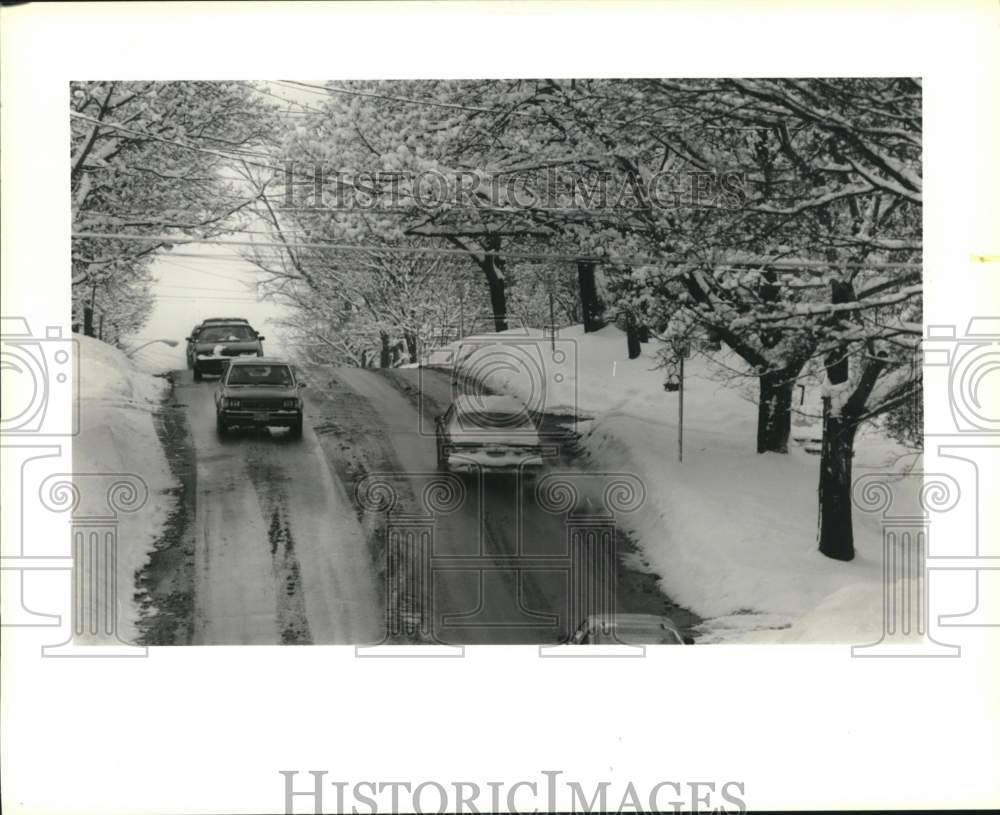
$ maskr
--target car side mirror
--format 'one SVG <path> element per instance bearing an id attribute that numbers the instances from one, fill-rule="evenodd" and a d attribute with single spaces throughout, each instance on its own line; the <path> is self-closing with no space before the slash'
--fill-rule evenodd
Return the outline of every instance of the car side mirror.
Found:
<path id="1" fill-rule="evenodd" d="M 191 342 L 192 341 L 192 337 L 189 336 L 185 338 L 186 343 L 187 342 Z"/>
<path id="2" fill-rule="evenodd" d="M 307 387 L 307 383 L 303 382 L 298 382 L 298 388 L 302 389 Z"/>
<path id="3" fill-rule="evenodd" d="M 259 335 L 257 336 L 257 340 L 262 342 L 263 341 L 267 338 L 263 337 L 265 336 Z"/>

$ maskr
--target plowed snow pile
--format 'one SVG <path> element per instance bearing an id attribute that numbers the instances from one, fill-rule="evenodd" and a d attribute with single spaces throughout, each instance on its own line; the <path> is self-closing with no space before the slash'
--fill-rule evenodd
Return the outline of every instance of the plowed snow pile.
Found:
<path id="1" fill-rule="evenodd" d="M 143 484 L 148 492 L 144 503 L 131 512 L 119 511 L 116 574 L 116 595 L 119 637 L 131 641 L 136 634 L 135 574 L 145 563 L 164 525 L 172 500 L 167 492 L 176 486 L 156 433 L 154 414 L 169 387 L 166 381 L 138 370 L 124 353 L 96 339 L 76 335 L 79 345 L 79 381 L 77 385 L 80 413 L 80 433 L 73 441 L 73 467 L 80 495 L 76 515 L 109 514 L 107 486 L 117 480 L 114 474 L 122 474 L 126 482 Z"/>
<path id="2" fill-rule="evenodd" d="M 560 330 L 556 348 L 575 359 L 554 358 L 550 340 L 531 328 L 468 339 L 453 346 L 460 369 L 498 391 L 513 394 L 550 412 L 577 413 L 591 469 L 637 474 L 646 487 L 646 502 L 631 526 L 646 561 L 660 579 L 666 595 L 705 618 L 702 641 L 874 642 L 881 633 L 882 562 L 879 518 L 854 510 L 856 559 L 845 564 L 819 554 L 816 542 L 819 458 L 793 442 L 787 455 L 756 453 L 756 380 L 732 354 L 695 354 L 686 362 L 684 405 L 684 458 L 678 462 L 678 393 L 664 391 L 665 371 L 658 365 L 655 340 L 643 346 L 643 356 L 629 361 L 624 334 L 613 326 L 586 335 L 576 326 Z M 904 465 L 914 465 L 914 456 L 872 428 L 862 428 L 855 445 L 854 475 L 883 473 L 894 482 L 894 510 L 915 507 L 918 479 L 900 477 Z M 817 386 L 800 395 L 804 401 L 793 419 L 792 437 L 819 437 Z M 531 376 L 516 360 L 528 354 L 539 356 L 542 375 Z M 503 350 L 520 336 L 526 340 L 525 350 Z"/>

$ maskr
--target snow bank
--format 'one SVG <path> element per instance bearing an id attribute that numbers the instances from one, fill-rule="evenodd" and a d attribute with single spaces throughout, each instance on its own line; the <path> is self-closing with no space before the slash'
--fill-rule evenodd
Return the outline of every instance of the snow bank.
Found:
<path id="1" fill-rule="evenodd" d="M 665 372 L 656 358 L 657 342 L 647 343 L 639 359 L 628 360 L 624 334 L 613 326 L 585 336 L 580 326 L 560 331 L 559 341 L 576 351 L 576 365 L 556 368 L 562 377 L 546 376 L 543 399 L 547 411 L 574 411 L 590 420 L 580 424 L 591 469 L 635 473 L 645 484 L 648 498 L 631 531 L 668 597 L 704 617 L 703 641 L 875 641 L 881 629 L 881 532 L 873 518 L 855 512 L 855 558 L 850 564 L 828 559 L 816 548 L 818 458 L 795 443 L 788 455 L 756 454 L 756 380 L 737 357 L 724 352 L 709 357 L 696 352 L 685 364 L 683 463 L 678 461 L 677 440 L 678 393 L 664 391 Z M 481 364 L 490 353 L 488 336 L 456 344 L 457 367 L 502 392 L 514 393 L 529 402 L 538 382 L 517 371 Z M 855 471 L 889 472 L 903 450 L 874 431 L 859 433 Z M 803 405 L 793 424 L 792 437 L 819 438 L 817 387 L 798 394 Z M 549 341 L 537 340 L 539 352 L 549 353 Z M 916 498 L 905 494 L 897 499 L 911 504 Z M 528 331 L 530 338 L 541 338 L 541 331 Z M 511 336 L 525 335 L 524 330 L 507 332 Z"/>
<path id="2" fill-rule="evenodd" d="M 136 571 L 142 568 L 161 533 L 169 511 L 169 501 L 164 499 L 165 493 L 177 486 L 159 442 L 154 423 L 154 413 L 169 388 L 166 381 L 138 370 L 122 352 L 96 339 L 76 335 L 79 345 L 79 381 L 75 383 L 80 405 L 80 432 L 73 445 L 73 468 L 75 473 L 119 473 L 139 475 L 149 489 L 145 506 L 132 513 L 119 513 L 117 562 L 118 610 L 118 632 L 123 639 L 130 640 L 136 636 L 137 607 L 134 596 Z M 108 512 L 105 496 L 81 489 L 81 505 L 77 512 L 89 512 L 88 503 L 99 513 L 101 502 L 105 502 L 104 515 Z"/>

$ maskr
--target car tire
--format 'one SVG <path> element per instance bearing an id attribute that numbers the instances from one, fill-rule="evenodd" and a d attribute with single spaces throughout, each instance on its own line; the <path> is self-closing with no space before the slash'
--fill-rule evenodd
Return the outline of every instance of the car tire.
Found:
<path id="1" fill-rule="evenodd" d="M 216 429 L 217 435 L 220 437 L 224 437 L 227 431 L 227 427 L 221 415 L 222 414 L 217 414 Z"/>
<path id="2" fill-rule="evenodd" d="M 291 439 L 299 439 L 302 437 L 303 429 L 303 422 L 301 418 L 290 426 L 289 435 Z"/>
<path id="3" fill-rule="evenodd" d="M 196 383 L 202 381 L 202 373 L 200 369 L 195 364 L 193 367 L 193 379 Z"/>

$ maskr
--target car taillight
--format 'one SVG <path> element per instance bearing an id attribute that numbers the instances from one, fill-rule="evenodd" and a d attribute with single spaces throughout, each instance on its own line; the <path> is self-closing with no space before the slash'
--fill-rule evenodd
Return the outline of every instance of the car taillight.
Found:
<path id="1" fill-rule="evenodd" d="M 298 399 L 287 399 L 282 401 L 282 407 L 286 409 L 294 409 L 298 407 Z"/>
<path id="2" fill-rule="evenodd" d="M 227 398 L 225 401 L 226 406 L 232 408 L 239 408 L 241 404 L 239 399 Z"/>

